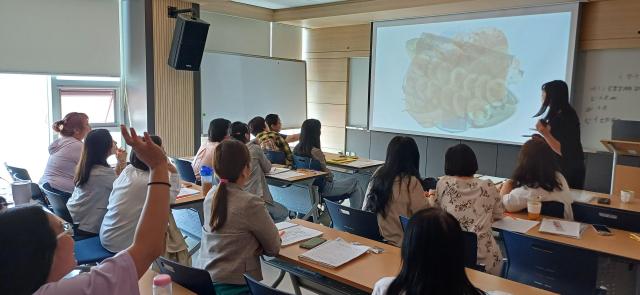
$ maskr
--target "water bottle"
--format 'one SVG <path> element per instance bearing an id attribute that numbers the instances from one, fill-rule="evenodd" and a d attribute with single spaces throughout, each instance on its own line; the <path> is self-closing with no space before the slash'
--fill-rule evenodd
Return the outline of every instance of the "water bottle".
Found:
<path id="1" fill-rule="evenodd" d="M 158 274 L 160 275 L 156 275 L 153 279 L 153 295 L 172 295 L 172 283 L 171 278 L 169 275 L 165 274 Z"/>
<path id="2" fill-rule="evenodd" d="M 207 166 L 202 165 L 200 171 L 201 181 L 202 193 L 202 197 L 206 196 L 209 191 L 212 187 L 213 183 L 213 169 Z"/>

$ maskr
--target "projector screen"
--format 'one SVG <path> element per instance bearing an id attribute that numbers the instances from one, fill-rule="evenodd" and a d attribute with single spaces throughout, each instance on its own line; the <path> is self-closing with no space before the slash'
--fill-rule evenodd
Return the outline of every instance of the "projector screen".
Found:
<path id="1" fill-rule="evenodd" d="M 514 144 L 521 144 L 529 138 L 522 136 L 532 134 L 537 119 L 532 117 L 539 109 L 541 102 L 541 84 L 558 79 L 571 83 L 575 46 L 578 7 L 578 3 L 527 8 L 380 22 L 373 22 L 370 103 L 370 125 L 372 130 Z"/>

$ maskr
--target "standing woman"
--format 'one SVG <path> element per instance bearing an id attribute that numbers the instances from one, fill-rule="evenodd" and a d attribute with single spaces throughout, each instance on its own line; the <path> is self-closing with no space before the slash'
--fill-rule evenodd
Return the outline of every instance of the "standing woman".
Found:
<path id="1" fill-rule="evenodd" d="M 91 129 L 88 121 L 88 117 L 85 113 L 71 112 L 66 115 L 63 119 L 55 122 L 52 127 L 54 131 L 60 134 L 60 137 L 51 144 L 48 149 L 50 155 L 47 164 L 40 182 L 41 185 L 48 183 L 50 187 L 62 193 L 72 194 L 74 187 L 74 178 L 76 166 L 79 161 L 83 145 L 82 141 Z"/>
<path id="2" fill-rule="evenodd" d="M 570 187 L 574 189 L 582 189 L 584 185 L 585 173 L 584 156 L 580 138 L 580 126 L 579 119 L 576 112 L 569 103 L 569 97 L 567 84 L 563 81 L 557 80 L 545 83 L 542 87 L 542 105 L 535 117 L 541 116 L 549 109 L 545 116 L 536 124 L 536 128 L 554 152 L 562 173 L 565 177 Z"/>

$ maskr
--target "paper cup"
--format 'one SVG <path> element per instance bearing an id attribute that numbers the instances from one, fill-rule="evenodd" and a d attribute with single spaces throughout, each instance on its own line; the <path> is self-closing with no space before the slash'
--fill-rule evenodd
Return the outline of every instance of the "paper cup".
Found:
<path id="1" fill-rule="evenodd" d="M 624 203 L 629 203 L 634 197 L 634 191 L 630 190 L 621 190 L 620 194 L 621 202 Z"/>

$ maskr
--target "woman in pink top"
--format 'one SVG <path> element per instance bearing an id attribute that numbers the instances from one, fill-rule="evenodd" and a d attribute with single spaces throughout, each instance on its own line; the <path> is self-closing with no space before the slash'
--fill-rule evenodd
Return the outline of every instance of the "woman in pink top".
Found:
<path id="1" fill-rule="evenodd" d="M 89 271 L 68 279 L 61 279 L 76 266 L 71 226 L 38 207 L 21 207 L 10 209 L 0 213 L 0 280 L 0 294 L 139 294 L 138 279 L 146 272 L 153 261 L 164 252 L 164 240 L 168 222 L 169 200 L 169 176 L 166 157 L 162 149 L 151 141 L 146 132 L 144 138 L 138 137 L 132 128 L 130 136 L 125 127 L 121 125 L 122 135 L 137 154 L 139 159 L 146 163 L 150 169 L 147 199 L 135 235 L 132 245 L 112 258 L 107 259 Z"/>
<path id="2" fill-rule="evenodd" d="M 72 193 L 75 187 L 74 182 L 75 169 L 80 158 L 83 144 L 82 141 L 91 129 L 88 121 L 88 117 L 85 113 L 70 112 L 62 120 L 58 121 L 53 124 L 53 130 L 60 134 L 60 137 L 49 146 L 49 152 L 50 156 L 39 184 L 49 183 L 52 188 L 63 192 Z"/>
<path id="3" fill-rule="evenodd" d="M 208 132 L 208 141 L 201 145 L 193 160 L 192 165 L 196 178 L 200 180 L 200 169 L 202 165 L 206 166 L 213 167 L 214 150 L 219 143 L 225 139 L 229 138 L 229 130 L 231 123 L 230 121 L 222 118 L 218 118 L 210 121 Z"/>

